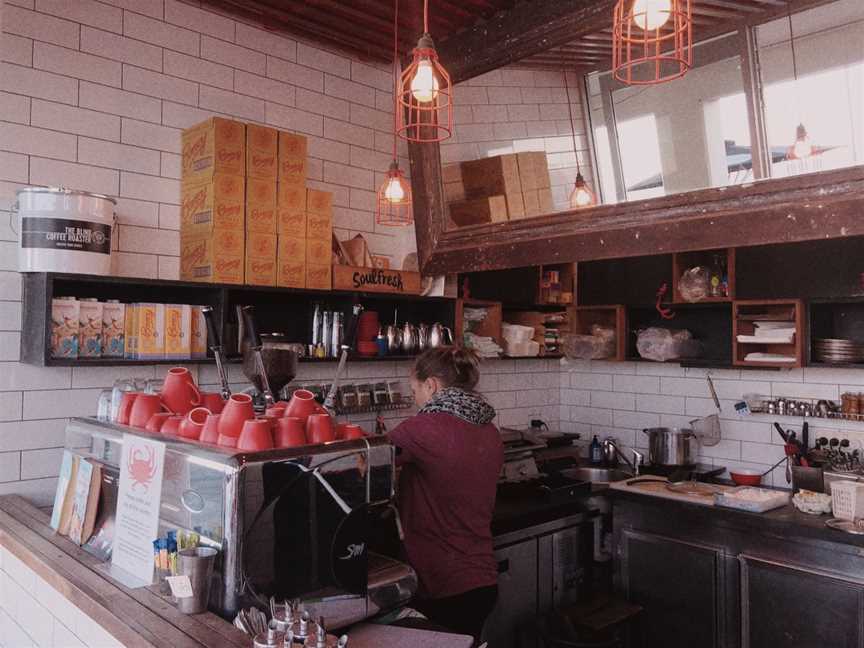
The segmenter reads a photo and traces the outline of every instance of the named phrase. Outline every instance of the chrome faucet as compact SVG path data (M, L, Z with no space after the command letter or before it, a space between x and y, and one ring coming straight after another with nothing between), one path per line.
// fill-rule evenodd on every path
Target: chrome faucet
M603 446L604 456L608 457L615 456L619 457L631 470L635 476L639 476L639 471L644 459L644 455L635 449L632 450L633 456L633 460L628 459L618 446L615 440L611 437L605 439L602 443Z

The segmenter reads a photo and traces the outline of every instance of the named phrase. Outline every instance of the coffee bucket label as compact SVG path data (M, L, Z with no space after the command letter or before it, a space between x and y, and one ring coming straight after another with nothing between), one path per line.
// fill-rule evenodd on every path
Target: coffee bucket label
M111 226L95 222L69 219L34 217L21 217L21 248L38 248L83 251L110 255L111 235Z

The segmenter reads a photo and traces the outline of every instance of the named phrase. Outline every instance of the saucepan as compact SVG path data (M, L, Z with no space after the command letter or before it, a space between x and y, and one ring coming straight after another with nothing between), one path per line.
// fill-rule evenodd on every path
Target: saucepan
M649 438L649 461L651 465L668 466L688 466L696 464L700 445L699 439L691 428L678 428L656 427L642 430Z

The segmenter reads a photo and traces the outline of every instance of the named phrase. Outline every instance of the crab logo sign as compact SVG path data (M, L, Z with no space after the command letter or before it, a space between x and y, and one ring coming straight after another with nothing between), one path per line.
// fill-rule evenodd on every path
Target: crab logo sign
M130 487L133 492L139 489L145 493L147 493L154 477L156 473L155 449L149 445L145 446L133 444L130 449L126 467L130 478Z

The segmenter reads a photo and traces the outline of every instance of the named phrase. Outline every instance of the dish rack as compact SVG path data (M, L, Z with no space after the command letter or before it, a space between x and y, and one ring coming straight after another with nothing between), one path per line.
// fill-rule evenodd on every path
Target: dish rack
M864 517L864 483L851 481L842 480L832 482L831 486L832 508L834 516L842 519L853 520Z

